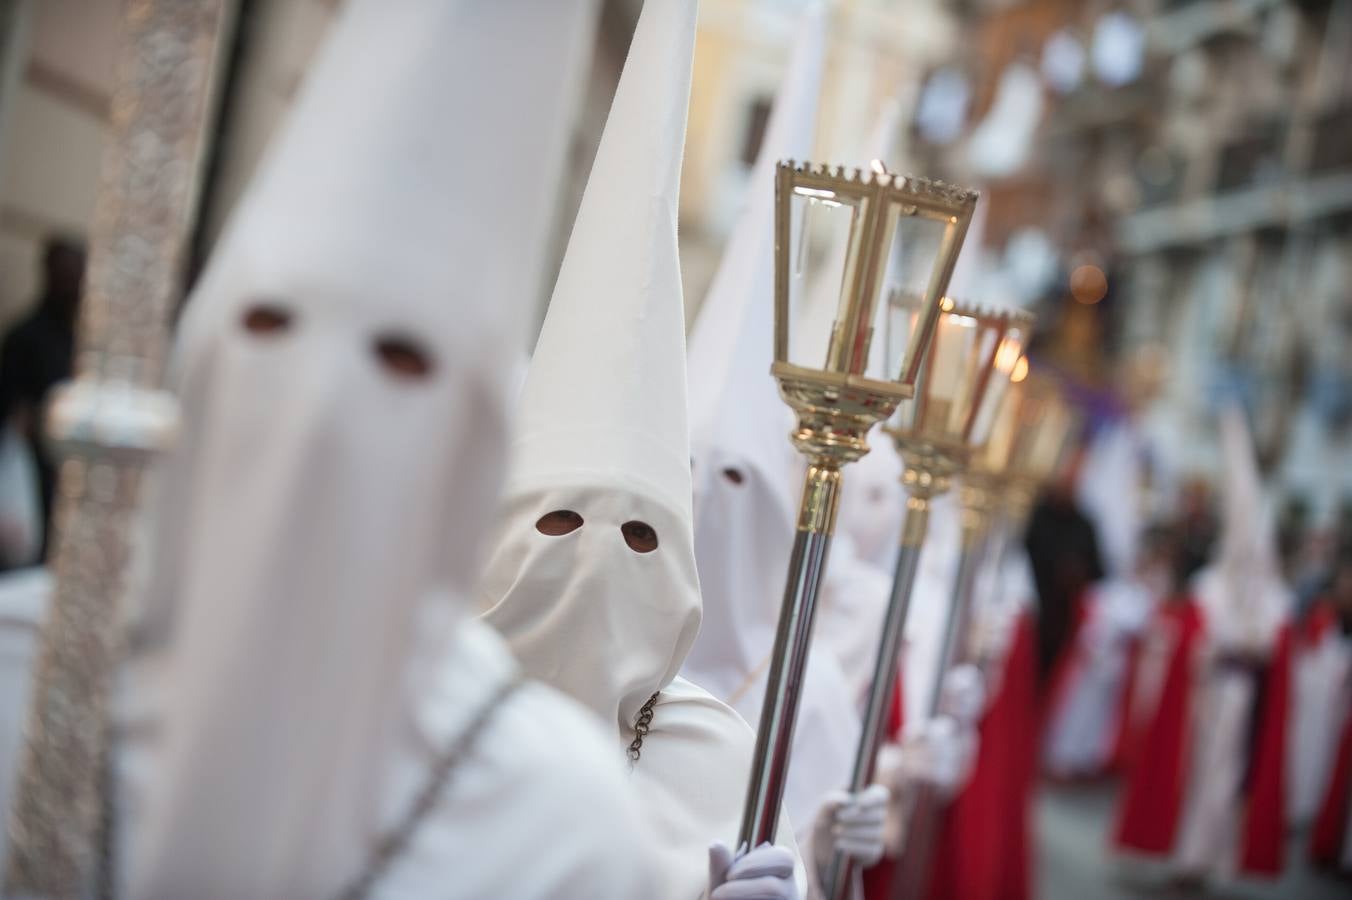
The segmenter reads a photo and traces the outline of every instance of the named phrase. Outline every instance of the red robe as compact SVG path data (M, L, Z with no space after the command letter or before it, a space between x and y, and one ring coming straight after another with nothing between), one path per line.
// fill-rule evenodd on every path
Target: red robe
M1352 797L1352 709L1344 711L1344 723L1333 767L1320 809L1315 821L1310 850L1312 860L1322 866L1339 867L1345 842Z
M878 863L862 872L863 889L866 900L888 900L893 879L899 861L898 857L884 855ZM887 727L888 741L900 742L904 721L904 691L902 681L900 666L894 686Z
M1031 893L1030 838L1031 802L1036 766L1038 738L1035 632L1030 611L1019 617L1006 659L999 690L982 718L976 762L969 782L947 809L934 853L928 891L930 898L960 898L964 900L1025 900ZM866 900L889 900L898 859L887 857L863 873ZM899 736L901 721L898 708L895 722Z
M1118 848L1148 855L1168 855L1174 850L1188 785L1196 658L1206 629L1203 614L1195 602L1166 604L1160 615L1177 633L1154 717L1147 726L1124 791L1114 842ZM1272 658L1262 709L1258 710L1259 736L1251 764L1252 776L1242 814L1238 866L1243 873L1275 876L1282 868L1286 818L1284 797L1286 738L1291 672L1291 631L1288 626L1280 631Z
M1024 900L1031 895L1030 835L1032 802L1040 739L1037 714L1035 633L1031 613L1021 615L1006 661L1000 689L981 723L977 758L971 779L951 804L944 819L929 885L930 900Z
M1270 668L1260 716L1258 743L1252 763L1253 777L1244 814L1239 870L1251 874L1273 876L1280 874L1284 864L1287 809L1285 791L1287 740L1292 664L1292 633L1290 627L1284 627L1279 633Z
M1173 629L1175 638L1154 716L1145 728L1137 759L1125 786L1114 842L1120 848L1153 855L1166 854L1172 849L1178 827L1184 793L1192 687L1192 666L1202 628L1201 612L1194 603L1170 603L1160 610L1156 627Z
M1344 685L1342 708L1332 714L1342 714L1342 728L1317 815L1314 821L1310 849L1311 860L1318 865L1337 869L1342 867L1342 852L1348 838L1347 829L1352 808L1352 694L1348 690L1352 685ZM1321 601L1307 617L1303 636L1308 647L1316 645L1332 630L1339 627L1338 616L1332 605Z
M1129 771L1132 766L1141 737L1139 723L1133 719L1133 711L1136 707L1142 639L1133 636L1127 650L1127 668L1121 695L1109 764L1110 771L1121 774Z

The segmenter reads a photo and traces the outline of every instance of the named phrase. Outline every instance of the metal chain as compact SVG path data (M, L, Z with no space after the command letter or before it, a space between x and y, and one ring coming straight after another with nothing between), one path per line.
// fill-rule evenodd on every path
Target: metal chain
M375 885L407 848L412 837L440 799L456 766L489 722L499 706L524 684L524 680L518 672L498 687L483 704L465 728L439 756L433 765L422 788L400 822L378 842L366 867L354 881L338 895L343 900L362 900L370 895Z
M640 709L636 719L634 728L636 736L627 749L627 754L630 760L631 767L640 759L641 749L644 738L649 732L654 713L655 704L659 697L660 691L654 693Z

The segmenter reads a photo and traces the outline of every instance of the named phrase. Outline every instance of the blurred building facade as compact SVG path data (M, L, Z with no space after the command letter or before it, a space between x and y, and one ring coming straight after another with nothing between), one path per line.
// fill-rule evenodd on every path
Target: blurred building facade
M971 110L953 139L917 140L916 166L983 185L989 206L984 239L989 278L983 292L1038 304L1046 325L1040 354L1084 386L1111 389L1129 406L1143 366L1152 369L1159 397L1146 414L1163 479L1171 483L1215 468L1214 414L1225 398L1241 399L1251 415L1265 468L1286 496L1326 523L1352 498L1352 226L1352 3L1273 0L1162 0L1078 2L990 0L953 4L964 39L938 73L955 73L970 86ZM992 153L982 140L995 133L994 149L1025 142L1024 153ZM1023 96L1019 74L1032 86Z

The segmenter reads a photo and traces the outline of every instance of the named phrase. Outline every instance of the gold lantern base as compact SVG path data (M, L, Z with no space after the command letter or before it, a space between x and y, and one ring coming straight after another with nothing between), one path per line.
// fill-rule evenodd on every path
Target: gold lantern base
M894 396L883 395L872 389L854 385L847 379L835 380L816 377L793 366L777 363L771 368L781 395L797 416L798 424L790 436L795 446L816 464L834 463L840 465L856 461L869 452L867 433L879 422L891 416L900 400L905 399L904 391L896 391Z

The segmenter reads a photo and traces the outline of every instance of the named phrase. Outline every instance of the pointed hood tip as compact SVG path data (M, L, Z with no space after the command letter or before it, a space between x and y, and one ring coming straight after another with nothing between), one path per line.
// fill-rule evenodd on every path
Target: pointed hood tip
M640 15L522 394L515 464L506 489L512 495L561 484L624 488L659 500L689 522L691 498L685 367L685 311L676 235L680 174L691 80L697 4L692 0L649 0Z
M1228 403L1220 413L1220 434L1222 458L1222 529L1219 538L1219 558L1222 562L1236 560L1250 553L1267 564L1276 553L1270 513L1265 502L1261 475L1258 468L1256 449L1244 409L1237 403Z

